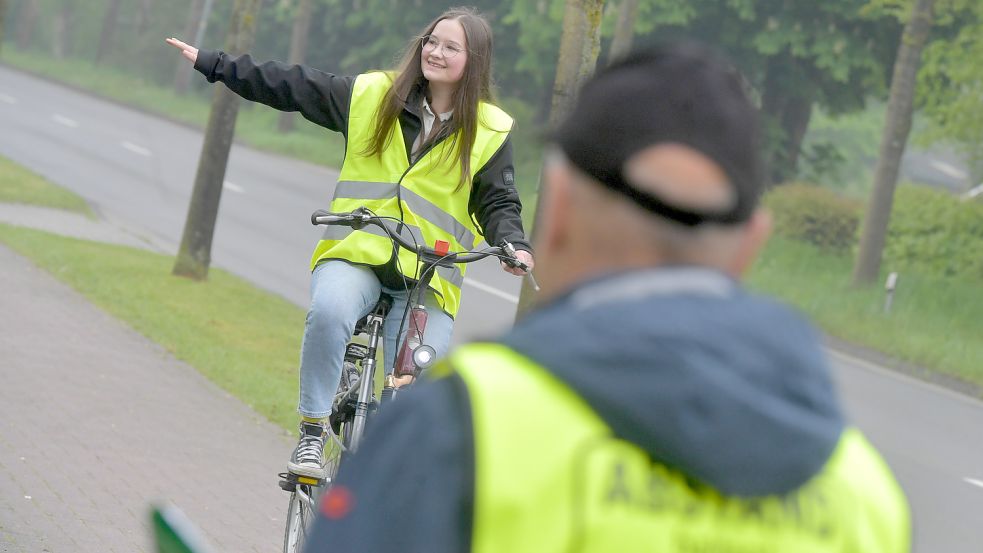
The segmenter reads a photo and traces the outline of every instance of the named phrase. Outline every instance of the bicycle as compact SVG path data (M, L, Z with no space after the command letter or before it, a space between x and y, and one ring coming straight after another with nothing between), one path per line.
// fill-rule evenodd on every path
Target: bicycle
M287 473L280 474L280 487L291 494L288 508L284 541L284 553L296 553L301 550L311 524L315 518L318 500L328 490L343 457L357 450L369 416L379 405L395 399L398 389L410 384L435 361L436 351L422 341L427 319L423 298L438 267L452 267L458 263L470 263L490 256L497 257L510 266L522 269L531 278L528 267L516 258L514 247L507 242L478 251L449 252L447 242L437 242L432 248L407 239L400 232L402 224L398 219L376 216L363 207L349 213L337 214L318 209L311 215L313 225L345 225L357 230L371 224L382 229L397 246L415 253L422 264L417 281L409 292L406 307L397 336L401 336L404 324L409 323L406 336L395 359L393 370L386 378L378 401L375 396L376 354L385 318L392 306L392 298L383 294L368 315L357 322L352 339L346 346L341 380L330 419L331 450L325 454L327 477L319 479ZM366 345L354 340L364 333Z

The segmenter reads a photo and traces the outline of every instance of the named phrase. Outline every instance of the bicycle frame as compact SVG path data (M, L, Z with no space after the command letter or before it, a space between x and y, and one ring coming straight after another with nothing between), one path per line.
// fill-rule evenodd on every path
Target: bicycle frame
M359 382L359 388L355 411L351 425L351 432L348 438L348 448L353 452L357 449L364 431L366 421L372 400L376 365L376 354L384 320L376 313L372 313L368 321L368 350L366 356L360 360L362 370Z
M367 225L374 225L384 230L396 245L417 254L422 264L418 280L407 298L407 309L403 317L404 324L408 314L410 324L393 367L393 380L387 379L387 387L389 398L399 386L396 379L407 376L416 377L423 367L419 366L414 352L421 346L427 320L427 313L423 303L423 295L428 289L437 267L472 262L491 256L496 256L511 265L528 271L528 267L516 258L515 249L507 241L499 246L476 252L449 252L449 243L438 241L433 248L411 242L400 234L398 225L393 231L393 223L382 217L377 217L365 208L359 208L347 214L336 214L321 210L315 211L311 217L312 225L344 225L359 231ZM366 420L371 406L376 364L375 356L383 321L377 317L369 322L369 352L361 361L362 366L357 403L351 427L348 449L356 450L363 434ZM417 304L412 304L414 291L417 295Z

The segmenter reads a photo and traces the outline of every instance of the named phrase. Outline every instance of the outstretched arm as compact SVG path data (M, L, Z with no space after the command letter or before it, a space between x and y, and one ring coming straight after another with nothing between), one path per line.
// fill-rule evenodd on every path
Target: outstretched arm
M351 92L355 77L342 77L300 65L291 65L275 62L255 63L249 55L233 58L220 51L200 50L175 38L168 38L165 42L180 51L182 56L194 64L195 69L204 74L209 82L220 81L238 95L248 100L259 102L282 111L295 111L314 123L334 131L346 133Z

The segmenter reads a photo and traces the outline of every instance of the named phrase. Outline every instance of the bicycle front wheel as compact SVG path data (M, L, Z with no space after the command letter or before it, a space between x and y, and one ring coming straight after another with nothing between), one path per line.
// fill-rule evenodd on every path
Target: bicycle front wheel
M291 493L287 512L285 533L283 549L284 553L301 553L315 517L314 505L315 501L312 495L314 488L306 485L297 485L295 491Z

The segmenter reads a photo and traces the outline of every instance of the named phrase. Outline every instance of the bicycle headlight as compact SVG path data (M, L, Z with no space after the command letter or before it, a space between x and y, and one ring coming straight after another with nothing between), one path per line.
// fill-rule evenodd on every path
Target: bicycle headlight
M432 366L437 357L434 348L428 345L421 345L414 349L412 356L413 362L418 372L425 370Z

